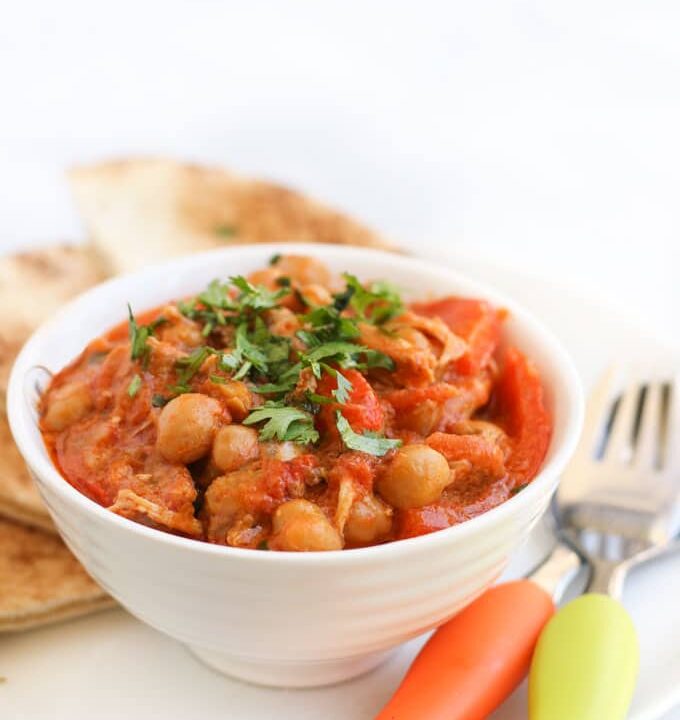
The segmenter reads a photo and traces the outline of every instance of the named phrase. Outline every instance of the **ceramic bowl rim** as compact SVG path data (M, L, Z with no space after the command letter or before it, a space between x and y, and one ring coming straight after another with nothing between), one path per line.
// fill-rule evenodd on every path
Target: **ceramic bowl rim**
M22 455L39 479L71 507L87 515L93 515L100 521L151 541L218 558L247 560L253 563L303 565L355 565L364 561L404 557L413 553L426 552L429 548L459 541L531 509L542 494L553 491L559 475L576 447L583 419L583 392L573 363L554 335L520 305L503 294L448 267L438 267L428 261L378 250L346 246L300 243L265 243L229 247L176 258L146 267L136 272L111 278L82 293L65 305L31 335L16 358L8 383L7 408L12 433ZM408 264L408 270L417 274L448 276L454 286L463 285L465 290L507 309L518 323L530 332L546 350L562 386L566 420L561 438L553 438L553 442L559 442L551 457L525 489L501 504L463 523L425 535L363 548L316 553L268 552L218 545L179 536L145 526L111 512L78 491L66 481L32 438L29 429L34 422L23 388L25 374L33 365L30 359L43 337L68 320L81 309L124 283L160 280L173 270L238 255L265 259L280 252L318 256L322 261L327 254L353 258L358 254L394 266Z

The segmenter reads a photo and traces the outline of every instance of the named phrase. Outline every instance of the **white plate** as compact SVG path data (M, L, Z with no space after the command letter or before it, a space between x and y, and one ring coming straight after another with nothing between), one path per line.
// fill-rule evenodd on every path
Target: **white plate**
M0 639L0 674L8 679L0 687L0 718L28 720L75 720L135 718L177 718L200 717L204 720L268 720L273 717L300 720L370 720L391 694L423 640L416 640L400 648L392 659L372 673L349 683L323 689L299 691L275 690L246 685L218 675L203 666L180 645L144 625L118 609L62 625ZM572 354L587 386L613 358L657 358L680 369L680 350L669 349L617 315L615 309L600 307L559 283L504 270L482 260L453 253L447 260L461 271L500 288L537 313L560 335ZM634 617L641 641L641 671L630 720L680 720L680 709L670 710L680 700L680 553L635 572L626 588L625 603ZM548 537L539 530L515 560L507 575L520 575L546 552ZM522 720L526 715L525 691L521 689L493 716L493 720Z

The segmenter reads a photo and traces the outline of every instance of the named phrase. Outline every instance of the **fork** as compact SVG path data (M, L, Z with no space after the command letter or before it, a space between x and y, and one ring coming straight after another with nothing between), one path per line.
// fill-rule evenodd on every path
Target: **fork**
M620 720L626 716L634 688L638 659L637 639L632 621L619 601L629 568L664 550L676 534L679 526L680 466L676 435L680 428L680 401L677 382L650 380L623 382L621 369L610 369L588 403L583 438L562 480L553 506L566 538L587 558L591 571L587 593L566 605L547 624L537 645L530 673L529 702L531 720Z

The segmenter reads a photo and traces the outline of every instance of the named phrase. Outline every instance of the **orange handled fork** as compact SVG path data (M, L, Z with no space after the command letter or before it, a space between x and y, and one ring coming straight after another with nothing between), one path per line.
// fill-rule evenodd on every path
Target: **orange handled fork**
M483 720L506 699L527 674L536 642L543 628L555 611L555 605L582 565L580 557L567 543L559 542L547 560L527 579L508 582L491 588L452 619L436 630L421 650L393 697L377 716L377 720Z

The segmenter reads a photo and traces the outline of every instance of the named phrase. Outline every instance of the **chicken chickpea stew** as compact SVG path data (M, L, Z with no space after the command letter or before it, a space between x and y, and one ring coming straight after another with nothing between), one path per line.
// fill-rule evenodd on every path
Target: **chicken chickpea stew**
M405 303L397 289L382 281L363 283L349 273L337 276L313 257L274 256L266 269L212 283L201 293L137 315L129 308L128 320L90 343L79 357L53 377L41 399L39 426L57 468L73 487L112 512L160 530L217 544L274 551L320 551L369 546L425 534L462 522L500 504L527 485L540 469L553 431L551 417L544 404L542 382L532 362L514 347L499 349L504 313L484 300L456 297Z

